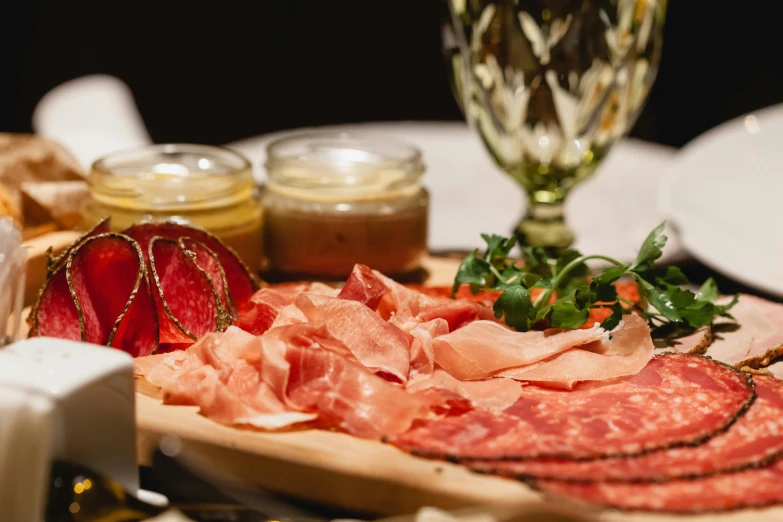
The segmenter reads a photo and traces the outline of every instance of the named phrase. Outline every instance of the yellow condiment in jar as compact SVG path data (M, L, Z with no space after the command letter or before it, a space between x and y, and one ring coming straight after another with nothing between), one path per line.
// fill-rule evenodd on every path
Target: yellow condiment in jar
M258 270L262 257L262 208L256 197L257 193L250 163L244 156L225 148L210 146L183 144L164 144L113 153L93 163L89 180L91 197L83 211L84 224L88 227L103 217L111 215L112 230L120 231L138 222L171 220L179 223L198 226L212 233L237 252L251 269Z
M261 197L265 213L265 236L266 254L270 271L304 277L344 278L356 263L362 263L390 275L401 275L418 269L427 249L428 208L429 195L419 182L424 170L419 149L393 140L364 139L344 134L305 134L280 139L269 144L267 151L268 180Z

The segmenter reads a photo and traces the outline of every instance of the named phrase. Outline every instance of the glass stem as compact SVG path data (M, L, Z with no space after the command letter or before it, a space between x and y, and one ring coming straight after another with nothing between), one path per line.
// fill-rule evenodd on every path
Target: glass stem
M515 232L519 243L526 246L536 246L548 248L554 253L567 249L573 243L574 235L565 222L564 215L564 204L565 194L555 200L544 202L539 200L533 192L529 197L527 211L524 217L518 225Z

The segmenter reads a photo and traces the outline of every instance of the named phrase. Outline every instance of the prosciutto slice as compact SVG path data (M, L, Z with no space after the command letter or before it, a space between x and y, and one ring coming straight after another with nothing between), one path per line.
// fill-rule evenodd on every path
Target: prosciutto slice
M499 375L551 387L571 389L577 382L603 380L607 380L619 377L634 375L641 371L653 356L654 348L647 323L638 316L628 315L611 334L611 340L606 339L566 351L550 359L529 366L503 371Z
M683 447L650 453L636 458L610 459L587 461L551 460L531 460L519 462L472 462L471 467L481 471L526 478L535 477L544 479L577 482L614 481L640 481L659 482L679 478L689 478L757 466L783 453L783 382L768 376L754 376L757 398L745 414L726 432L715 436L704 444L693 447Z
M233 323L238 327L255 335L261 335L273 325L277 317L284 307L292 303L295 298L302 293L308 293L316 295L333 296L337 295L338 290L322 283L314 282L312 283L284 284L263 288L251 296L248 302L243 305L243 309Z
M458 460L520 460L538 458L590 459L615 455L633 455L652 450L698 443L725 429L748 407L755 397L750 379L736 370L702 357L682 354L664 354L653 359L636 375L607 381L582 383L569 392L530 385L523 387L521 396L514 404L500 413L477 410L462 415L422 421L404 434L388 438L390 442L407 451L420 455L445 457Z
M436 363L454 377L464 380L481 380L508 369L532 364L547 359L572 348L584 345L602 339L606 332L597 326L589 330L575 330L562 332L557 330L522 332L515 332L500 324L489 321L475 321L449 334L435 338L433 344Z
M253 336L235 327L229 327L225 333L212 333L205 336L186 351L180 351L155 357L154 364L142 364L147 381L162 388L164 402L168 404L199 406L200 413L217 422L232 425L250 425L266 429L277 429L315 419L316 415L306 413L290 412L262 380L257 369L243 360L237 358L237 354L242 348L256 341Z
M448 324L443 318L437 318L421 324L416 327L410 332L413 339L411 344L410 353L410 365L409 382L414 382L429 378L433 373L435 369L435 358L433 346L433 342L436 337L448 334L449 330Z
M501 378L495 378L482 381L462 381L455 378L447 372L441 369L436 369L430 378L419 381L406 388L408 392L418 396L427 397L430 402L437 405L454 401L466 401L461 405L465 409L477 408L483 410L502 411L514 404L522 393L523 384L511 379Z
M738 302L730 311L737 323L718 322L713 327L714 341L706 351L706 355L739 368L746 366L756 368L767 365L772 358L783 353L783 305L742 293Z
M470 299L464 299L454 300L447 297L432 296L404 286L374 270L375 277L386 286L387 290L378 307L378 313L404 331L409 332L419 324L438 318L445 319L451 332L477 319L494 320L494 316L491 308Z
M341 290L338 297L345 299L361 302L373 310L377 309L383 297L387 291L386 285L376 276L370 268L365 265L357 264Z
M252 360L264 360L262 379L288 407L300 411L317 413L322 422L363 438L379 438L382 434L406 431L415 419L427 416L429 407L426 401L407 393L401 388L370 372L348 353L326 348L321 344L330 336L327 328L308 324L295 324L272 329L259 339L257 344L248 347L242 356Z
M781 485L783 478L783 461L779 461L771 466L697 479L669 481L661 484L651 483L608 483L604 482L581 484L547 481L537 482L538 486L551 494L564 495L581 499L589 502L626 510L639 510L686 513L693 514L704 512L726 511L744 508L761 507L783 502L783 489ZM760 512L755 520L765 520Z
M410 339L399 329L381 318L369 308L360 302L310 294L300 294L293 303L300 313L286 310L285 316L291 319L288 323L304 322L315 324L324 324L332 337L347 347L360 363L372 370L389 375L401 382L407 381L410 364ZM284 326L283 321L276 321L275 326Z

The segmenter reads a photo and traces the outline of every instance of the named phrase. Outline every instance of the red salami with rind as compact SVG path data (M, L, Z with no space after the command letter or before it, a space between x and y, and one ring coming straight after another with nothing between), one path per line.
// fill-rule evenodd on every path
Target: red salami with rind
M144 276L140 283L136 293L124 315L119 322L111 346L122 350L135 357L142 357L155 353L159 344L159 320L150 286L149 274L145 271Z
M583 483L603 481L626 482L660 482L680 478L694 478L765 465L783 455L783 382L768 376L756 375L754 379L757 398L744 415L726 432L715 436L703 445L677 448L649 453L640 457L621 459L606 459L586 461L552 460L532 460L517 462L473 462L468 464L475 470L520 478L533 478Z
M103 234L88 238L74 248L66 263L66 277L80 317L82 340L94 344L111 344L120 321L135 297L144 275L144 261L137 244L127 237L115 234Z
M171 222L162 222L158 223L146 223L138 224L126 229L123 233L135 239L140 245L146 257L150 240L157 236L176 241L183 236L202 243L217 255L225 274L228 287L234 303L241 309L258 288L258 281L235 252L216 237L203 229L197 227L183 225Z
M105 217L99 221L89 230L84 233L79 237L63 252L58 256L52 256L53 250L51 246L46 252L47 258L47 280L56 271L59 266L63 266L73 250L88 238L110 232L110 217Z
M219 296L209 277L186 252L178 242L160 237L152 237L148 244L148 255L154 289L155 302L160 322L160 345L175 344L183 345L192 342L207 333L224 330L228 325L227 314L221 305Z
M180 246L188 252L192 252L194 261L209 276L214 287L220 297L224 310L229 311L235 309L235 304L233 303L226 278L225 272L216 253L202 243L187 237L183 237L179 239Z
M778 461L770 466L731 473L724 473L705 478L668 481L664 483L619 483L603 482L580 484L555 481L539 481L535 486L551 494L563 495L612 508L631 511L636 510L693 514L763 507L783 503L783 461Z
M81 337L79 314L68 287L65 266L60 265L49 278L44 286L40 289L39 295L31 313L31 324L30 337L45 336L80 341Z
M400 448L418 455L456 460L522 460L536 458L562 458L580 460L637 455L658 449L697 444L727 429L748 408L755 398L752 379L725 365L700 356L681 354L666 354L653 358L639 374L607 381L583 383L568 391L527 386L515 404L500 413L476 410L460 416L420 421L409 432L386 439Z

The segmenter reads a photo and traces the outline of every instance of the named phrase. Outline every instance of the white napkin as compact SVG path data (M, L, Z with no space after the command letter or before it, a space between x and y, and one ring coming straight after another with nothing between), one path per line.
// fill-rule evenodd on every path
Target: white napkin
M126 84L119 79L108 75L90 75L66 82L49 91L38 103L33 114L33 128L37 134L63 144L78 160L87 171L95 160L110 152L131 148L151 143L151 139L135 104L132 93Z

